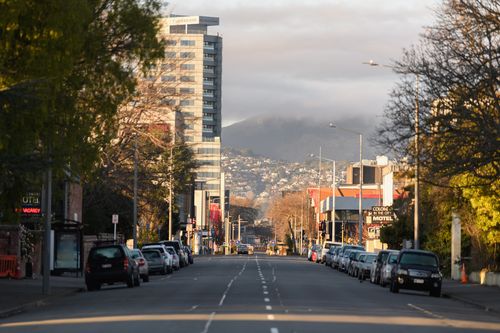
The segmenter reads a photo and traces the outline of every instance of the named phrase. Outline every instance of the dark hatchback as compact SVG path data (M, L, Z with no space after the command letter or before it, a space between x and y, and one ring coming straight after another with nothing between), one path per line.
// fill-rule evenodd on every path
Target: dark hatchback
M89 291L100 289L103 283L111 284L117 282L121 282L126 283L129 288L140 285L139 269L137 264L128 248L122 245L110 245L91 248L88 258L85 271L85 282Z
M391 274L390 292L397 293L401 289L407 289L421 291L428 291L431 296L440 297L441 293L442 277L439 267L439 258L433 253L428 251L416 250L402 250L397 259L397 263L394 265Z

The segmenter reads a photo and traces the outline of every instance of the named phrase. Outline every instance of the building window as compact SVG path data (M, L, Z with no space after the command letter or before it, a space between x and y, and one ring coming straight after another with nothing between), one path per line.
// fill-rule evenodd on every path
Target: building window
M195 46L195 41L193 40L181 40L181 45L184 46Z
M203 68L203 72L209 74L214 74L215 72L215 67L213 66L204 65Z
M215 61L215 55L209 54L204 54L204 59L207 60L211 61Z
M204 49L209 50L214 50L215 48L215 43L211 42L206 42L205 40L204 45Z
M183 112L184 117L194 117L194 112Z
M214 80L212 78L208 78L204 77L203 79L203 83L206 85L214 85Z
M192 136L184 136L184 141L187 142L194 142L194 137Z
M181 82L193 82L195 81L195 77L193 76L181 76L180 79Z
M176 78L175 76L171 75L165 75L161 77L161 81L164 82L174 82Z
M193 64L181 64L180 67L181 70L195 70L195 65Z
M197 178L218 178L220 175L220 173L216 172L197 172L196 174ZM207 185L206 183L205 185Z
M197 153L200 154L217 154L217 156L220 152L221 151L217 148L198 148Z
M175 70L175 64L170 63L166 63L161 65L161 69L162 71Z
M168 106L172 106L176 104L175 101L175 100L168 98L162 98L160 101L160 105Z
M218 166L220 164L220 160L198 160L200 166Z
M214 109L215 105L214 102L208 101L203 101L203 107L206 109Z
M161 93L172 95L176 94L176 88L172 87L162 87L160 90Z
M175 58L176 56L176 52L165 52L165 57L168 58Z
M177 41L173 40L166 40L166 45L169 46L173 46L177 45Z
M181 58L186 59L190 59L195 57L195 53L193 52L181 52L180 55Z
M193 88L188 88L182 87L184 88L180 88L180 94L193 94L195 93L195 89Z
M193 106L194 104L194 100L181 100L180 103L181 106Z

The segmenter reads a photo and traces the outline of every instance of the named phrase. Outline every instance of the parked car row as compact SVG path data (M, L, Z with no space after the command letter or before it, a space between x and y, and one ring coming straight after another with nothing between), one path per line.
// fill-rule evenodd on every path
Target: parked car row
M326 266L336 269L362 281L369 278L371 283L378 284L383 287L389 286L391 292L398 293L400 289L406 289L422 291L427 291L431 296L440 297L441 291L442 275L440 271L439 259L434 253L427 251L407 249L401 251L393 250L382 250L377 253L371 252L366 252L362 246L354 245L343 245L326 241L323 245L313 245L308 251L308 260L319 263L324 262ZM324 260L321 254L324 250Z
M85 280L88 291L99 290L103 284L125 283L130 288L140 285L140 279L144 282L149 282L149 276L153 274L169 274L176 270L194 263L191 249L187 246L184 246L180 240L172 240L146 244L140 249L129 249L123 245L105 245L92 248L89 253L85 271Z

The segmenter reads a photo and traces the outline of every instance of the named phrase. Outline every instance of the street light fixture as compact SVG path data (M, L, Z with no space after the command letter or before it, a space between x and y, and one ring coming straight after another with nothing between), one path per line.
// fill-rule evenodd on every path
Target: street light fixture
M420 167L419 158L419 93L419 76L417 72L415 75L415 120L415 143L414 141L415 149L415 185L414 189L415 193L414 214L414 248L419 250L419 172ZM385 65L377 63L370 59L369 62L362 62L364 64L375 67L385 67L390 68L394 70L396 68L393 66Z
M358 221L358 229L359 237L358 244L362 247L363 225L362 205L363 189L363 174L362 151L362 144L363 140L362 137L362 133L349 129L343 128L338 126L332 122L329 123L330 128L335 128L349 132L359 135L359 160L360 164L359 169L360 167L359 195L358 216L359 214Z

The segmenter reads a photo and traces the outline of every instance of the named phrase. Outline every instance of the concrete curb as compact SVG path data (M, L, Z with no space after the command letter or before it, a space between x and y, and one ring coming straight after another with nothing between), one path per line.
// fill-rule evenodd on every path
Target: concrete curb
M0 310L0 319L4 319L24 312L47 305L49 301L64 297L81 292L86 291L86 288L81 287L65 292L64 292L53 295L48 296L36 301L30 302L10 309L4 310Z
M485 311L488 312L500 313L500 309L498 309L492 308L471 300L454 295L449 293L443 292L441 297L451 299L465 304L470 305Z

